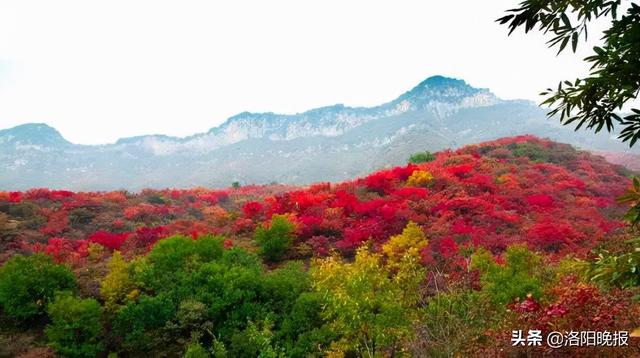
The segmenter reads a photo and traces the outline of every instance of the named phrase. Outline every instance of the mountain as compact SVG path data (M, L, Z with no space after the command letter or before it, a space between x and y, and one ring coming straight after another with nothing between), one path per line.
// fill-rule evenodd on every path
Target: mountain
M18 126L10 129L0 130L0 147L9 150L14 149L19 150L26 149L45 150L48 148L62 148L70 146L72 144L65 140L59 132L53 128L43 123L32 123Z
M254 113L244 112L230 118L221 125L206 132L182 138L158 135L123 138L112 144L91 146L74 144L67 141L54 129L44 124L28 124L0 131L0 189L19 190L34 187L60 188L78 190L101 190L207 186L214 187L227 186L236 180L242 184L275 182L301 184L322 181L340 181L382 168L401 164L417 149L435 151L515 135L530 134L572 144L577 147L594 151L639 154L638 149L630 150L610 133L575 132L546 117L545 111L529 101L499 99L487 89L474 88L461 80L435 76L427 79L392 101L373 107L350 107L341 104L319 108L296 114Z
M596 152L594 153L602 156L611 163L621 165L633 171L640 172L640 154L627 153L621 152Z

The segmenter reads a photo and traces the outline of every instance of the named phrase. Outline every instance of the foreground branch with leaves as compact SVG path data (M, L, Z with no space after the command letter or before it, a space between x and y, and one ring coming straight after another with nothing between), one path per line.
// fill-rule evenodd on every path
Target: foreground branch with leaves
M552 36L548 43L550 47L558 47L558 55L570 44L575 54L581 38L587 41L589 24L596 19L612 20L611 25L603 34L603 45L594 47L594 54L584 59L591 67L590 75L585 78L560 82L555 90L550 88L540 94L549 97L541 104L553 107L549 113L550 117L558 115L562 124L576 124L576 130L585 127L599 133L605 127L610 133L616 126L621 128L618 138L632 146L640 139L640 109L631 109L631 114L623 115L619 114L625 104L637 97L640 90L640 6L634 2L602 0L571 1L567 0L529 0L521 2L519 8L508 10L508 14L496 20L501 24L507 24L510 33L523 26L525 33L535 29ZM627 7L626 12L620 17L618 13L622 7Z

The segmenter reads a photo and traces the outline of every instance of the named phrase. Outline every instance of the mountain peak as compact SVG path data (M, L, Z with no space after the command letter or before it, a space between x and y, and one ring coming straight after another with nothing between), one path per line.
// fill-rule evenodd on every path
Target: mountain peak
M0 144L5 143L17 143L25 145L56 146L71 144L55 129L44 123L28 123L0 131Z
M474 88L469 85L463 80L436 75L428 78L424 80L405 94L411 94L415 95L420 94L425 94L429 93L434 94L445 92L451 92L452 90L456 90L460 92L460 94L474 94L483 90Z
M446 77L440 75L436 75L428 78L423 81L416 87L425 86L440 87L444 86L449 87L471 87L463 80Z
M395 102L399 103L405 101L410 102L418 108L426 108L436 103L441 103L453 105L460 104L464 107L494 104L501 101L487 89L481 89L472 87L463 80L436 75L426 79L409 91L400 96Z

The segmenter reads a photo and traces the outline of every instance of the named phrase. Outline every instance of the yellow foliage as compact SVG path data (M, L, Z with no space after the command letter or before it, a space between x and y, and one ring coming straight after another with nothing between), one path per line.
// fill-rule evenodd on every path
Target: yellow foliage
M93 262L97 262L102 260L105 252L105 250L103 246L95 243L89 243L87 248L89 260Z
M325 351L325 357L328 358L344 358L345 354L340 345L334 342L334 344L333 342L326 353Z
M410 337L412 324L417 317L419 287L425 276L424 268L420 266L417 260L407 256L397 268L384 263L382 254L371 252L368 247L362 246L357 250L354 262L346 262L337 255L324 259L313 260L310 270L313 288L327 301L322 313L335 331L343 332L343 338L332 343L331 352L338 358L342 352L355 350L364 355L368 354L373 356L369 350L375 347L393 346L403 340Z
M140 293L140 291L136 288L135 288L126 295L126 298L129 300L133 301L137 300Z
M119 251L114 251L114 252L109 263L109 273L104 279L101 284L100 292L101 296L104 300L106 309L111 312L116 312L127 298L131 299L137 297L137 290L133 281L129 273L130 264L124 261Z
M428 243L425 234L420 226L413 222L409 222L401 234L390 237L388 241L383 246L382 251L386 256L390 265L395 266L401 263L405 257L410 258L413 260L419 260L420 256L420 252Z
M434 177L433 176L430 172L422 170L415 170L409 178L408 177L407 184L409 186L422 187L426 186L432 181Z

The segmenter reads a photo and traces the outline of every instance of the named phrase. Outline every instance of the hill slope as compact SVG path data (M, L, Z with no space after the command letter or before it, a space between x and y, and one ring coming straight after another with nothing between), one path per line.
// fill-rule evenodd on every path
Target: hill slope
M15 356L27 352L44 354L37 337L46 337L49 347L64 355L94 356L111 351L124 356L184 356L186 351L228 351L230 356L256 356L261 352L280 352L282 356L303 357L342 353L346 356L364 356L371 346L377 350L372 356L441 356L496 356L543 355L548 346L516 346L511 343L512 330L542 329L545 335L552 330L629 331L636 328L640 307L631 290L601 289L580 279L571 265L597 247L619 251L630 235L620 218L626 209L614 201L631 184L621 167L570 146L530 136L518 136L437 153L433 161L399 166L345 182L316 184L308 187L252 186L222 190L196 189L145 190L135 194L124 192L72 192L37 188L24 192L0 192L0 288L0 343L0 355ZM563 346L553 351L564 356L637 356L637 344L624 347ZM28 318L37 323L28 331L14 321ZM77 290L78 295L53 293L61 289Z
M454 152L448 151L438 153L434 161L417 165L412 164L374 173L356 180L335 184L318 184L302 189L281 186L249 187L221 190L194 189L186 190L145 190L135 195L118 192L96 193L76 193L41 189L0 194L0 211L18 227L6 234L19 242L45 242L47 238L62 236L78 240L89 239L96 231L129 232L134 238L139 227L162 226L163 234L192 232L222 234L232 237L242 237L274 214L292 215L298 224L298 234L303 243L312 243L316 249L326 253L333 247L350 253L364 241L382 242L391 235L398 234L409 220L424 226L429 235L433 248L438 248L443 240L453 240L459 245L481 245L498 251L515 242L526 242L541 250L581 252L592 247L619 225L613 215L622 211L613 201L629 184L623 169L587 152L577 151L570 146L523 135L464 147Z

